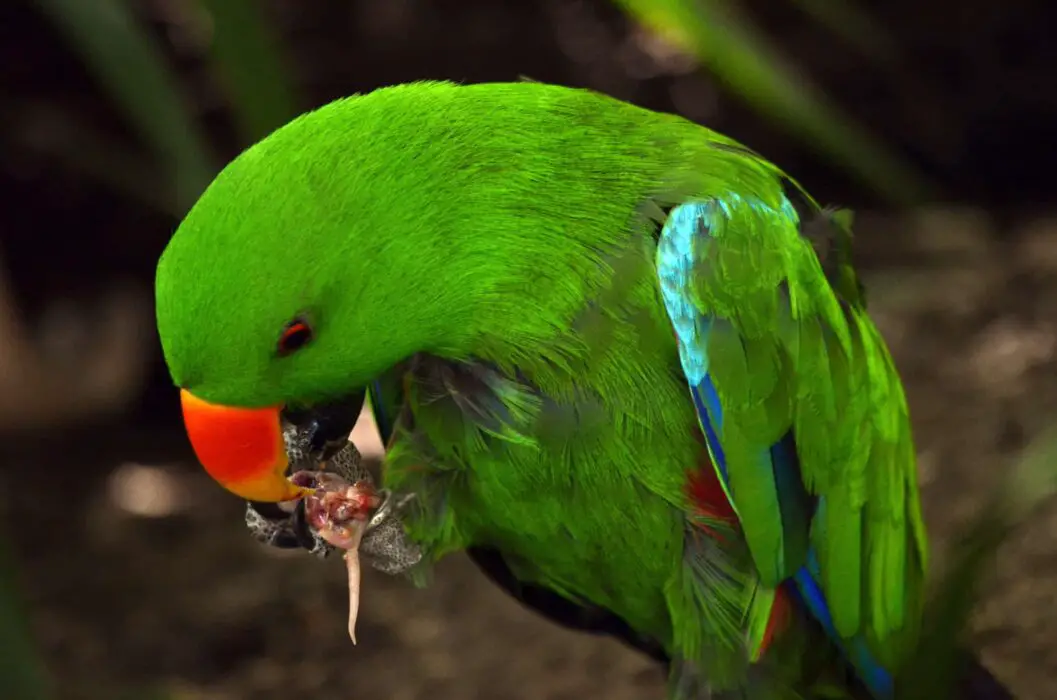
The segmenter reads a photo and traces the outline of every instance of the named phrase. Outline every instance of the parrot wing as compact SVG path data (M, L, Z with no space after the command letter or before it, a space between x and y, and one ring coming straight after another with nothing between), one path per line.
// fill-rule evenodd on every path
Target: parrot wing
M846 255L850 234L837 216L836 275L827 278L811 240L802 235L796 210L777 186L773 194L754 197L733 195L684 203L671 210L663 226L655 257L661 294L677 337L681 362L719 478L736 513L763 587L772 588L792 578L807 609L819 620L875 693L889 695L892 677L886 670L899 648L898 633L916 626L927 545L918 500L915 460L907 408L899 377L880 335L866 315L859 286Z

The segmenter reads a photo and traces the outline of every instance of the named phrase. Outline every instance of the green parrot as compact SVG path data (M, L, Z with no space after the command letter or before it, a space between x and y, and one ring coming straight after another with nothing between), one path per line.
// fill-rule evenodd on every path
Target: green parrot
M592 92L531 82L473 85L420 81L343 99L303 115L244 152L223 170L187 215L160 258L156 279L157 323L167 365L180 392L188 435L203 467L231 493L263 504L299 499L306 491L288 480L282 437L283 412L310 411L365 392L388 439L384 486L416 496L401 517L428 561L466 550L513 594L540 591L572 609L603 611L632 643L670 662L672 697L893 697L894 680L919 634L927 556L908 409L897 372L880 335L866 314L863 292L850 261L849 215L822 209L784 172L738 143L678 116L655 113Z

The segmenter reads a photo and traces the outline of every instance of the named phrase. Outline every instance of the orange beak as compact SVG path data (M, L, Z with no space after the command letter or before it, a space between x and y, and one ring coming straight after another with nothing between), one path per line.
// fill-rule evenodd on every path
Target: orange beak
M231 407L207 402L182 389L181 400L185 426L196 456L211 477L229 491L247 500L263 502L280 502L298 499L309 491L293 485L287 478L285 473L288 465L280 418L281 407L251 409Z

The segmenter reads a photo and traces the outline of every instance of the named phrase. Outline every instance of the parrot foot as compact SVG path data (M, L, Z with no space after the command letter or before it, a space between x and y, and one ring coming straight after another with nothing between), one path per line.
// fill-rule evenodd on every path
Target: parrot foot
M359 539L359 550L372 568L391 575L404 573L420 561L423 555L417 546L409 541L399 515L414 495L398 496L385 489L375 490L370 472L363 466L360 454L353 443L348 442L331 456L322 469L317 451L312 446L313 435L310 429L303 429L290 425L284 431L284 439L291 468L295 473L291 479L321 490L329 508L345 508L345 515L354 512L366 521ZM322 530L312 522L312 496L292 504L247 503L245 523L255 539L265 545L285 549L303 549L320 558L327 558L336 550L349 551L337 531L326 529ZM353 502L347 494L350 488L357 498L369 498L370 502ZM341 522L345 516L334 510L329 515L331 520Z
M361 585L361 550L371 564L380 570L395 573L410 567L421 558L418 548L410 545L404 537L403 527L393 515L408 498L396 499L388 492L377 492L369 481L361 480L351 484L342 477L330 472L321 471L300 471L291 476L291 481L300 486L314 489L313 493L302 499L306 520L310 528L329 545L344 552L347 574L349 597L348 630L351 640L356 644L355 627L358 614Z
M307 522L304 498L293 504L277 504L248 502L245 514L245 523L253 538L265 545L283 549L304 549L319 558L326 558L337 549ZM311 472L320 469L320 454L314 445L314 427L301 428L288 423L284 428L283 436L291 472ZM332 472L350 484L360 481L371 482L371 475L362 464L360 453L350 441L344 447L331 456L327 465Z
M281 549L303 549L319 558L326 558L334 549L322 537L308 529L304 521L304 511L300 502L291 513L275 504L247 503L245 514L245 525L255 540L264 545Z
M381 500L380 504L368 521L361 547L362 553L373 568L386 574L395 575L406 572L421 561L422 553L419 547L408 539L399 515L410 501L414 498L413 494L398 496L383 488L377 495Z
M408 540L399 515L411 498L375 488L371 474L362 464L360 454L351 441L337 449L331 444L327 449L332 455L322 464L322 455L313 445L311 432L291 425L284 432L292 483L313 491L293 504L247 503L246 524L257 540L269 546L305 549L323 559L339 549L346 565L349 598L348 631L354 645L361 586L361 557L382 572L392 574L404 573L423 558L420 549Z

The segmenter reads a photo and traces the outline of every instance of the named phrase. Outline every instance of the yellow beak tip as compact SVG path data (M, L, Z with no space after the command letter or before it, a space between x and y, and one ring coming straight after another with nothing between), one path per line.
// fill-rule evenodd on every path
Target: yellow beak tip
M235 483L229 483L221 484L229 491L246 500L270 503L278 503L297 500L314 492L310 489L293 484L285 476L276 474L267 474L259 478L253 478Z

